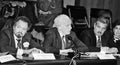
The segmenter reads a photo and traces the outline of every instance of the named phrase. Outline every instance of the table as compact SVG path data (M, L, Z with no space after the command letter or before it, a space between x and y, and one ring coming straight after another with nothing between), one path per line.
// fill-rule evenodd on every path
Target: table
M117 65L117 61L115 60L95 60L91 59L93 60L90 59L88 60L76 60L76 64L79 65ZM27 62L27 65L69 65L70 61L71 60L56 60L54 61L39 61Z
M28 60L24 61L22 60L20 61L13 61L1 64L0 65L69 65L70 61L71 60ZM79 65L117 65L117 60L106 60L92 59L85 59L81 60L76 60L76 64Z

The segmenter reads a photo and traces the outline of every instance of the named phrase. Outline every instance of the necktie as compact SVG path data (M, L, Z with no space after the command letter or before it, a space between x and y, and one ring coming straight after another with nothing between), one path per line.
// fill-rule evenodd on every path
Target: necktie
M96 47L101 47L102 45L101 37L99 35L98 38L97 42Z
M62 36L62 50L64 50L66 46L65 37L66 36ZM60 59L65 59L65 57L66 56L62 55L61 54Z
M20 49L22 49L22 46L21 39L17 39L18 43L17 42L17 47Z
M65 36L62 36L62 49L65 49L66 45L65 38Z

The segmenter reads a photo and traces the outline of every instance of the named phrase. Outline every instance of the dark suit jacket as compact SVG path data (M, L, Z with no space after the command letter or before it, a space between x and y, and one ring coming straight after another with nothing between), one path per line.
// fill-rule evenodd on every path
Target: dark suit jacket
M114 38L114 33L112 31L111 33L110 37L111 35L109 43L109 47L116 47L118 49L118 53L120 53L120 40L117 40L115 43Z
M96 37L94 33L93 29L86 29L88 30L84 30L80 35L81 37L81 41L85 43L88 47L89 49L89 51L94 51L92 52L98 51L96 52L100 51L100 48L97 48L96 45ZM102 44L104 46L108 46L109 39L110 37L109 38L109 34L106 30L106 33L105 31L101 38Z
M2 52L5 52L16 53L17 49L16 47L15 49L15 42L13 34L13 30L11 29L12 28L8 29L1 31L0 36L0 47ZM35 43L31 38L31 34L30 33L26 33L24 37L22 39L22 43L26 42L29 42L30 44L29 48L38 47L36 48L41 48L39 44ZM24 44L22 44L22 45L23 45ZM23 48L24 48L24 47L23 46Z
M62 47L62 43L60 35L58 32L57 28L53 28L49 30L46 34L44 45L45 49L46 52L57 53L59 53L59 51ZM66 37L66 50L68 48L72 48L74 50L83 51L87 51L88 49L86 45L78 39L74 32L70 31L72 32L68 35ZM69 40L68 39L67 37L70 36L71 36L73 41Z

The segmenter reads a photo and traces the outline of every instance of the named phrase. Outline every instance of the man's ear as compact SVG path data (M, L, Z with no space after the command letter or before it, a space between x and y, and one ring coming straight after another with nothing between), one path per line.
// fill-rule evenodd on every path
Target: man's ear
M14 30L15 26L15 25L13 25L12 27Z
M95 22L94 25L94 29L96 25L96 24Z
M114 32L115 28L114 27L112 31Z
M30 31L32 29L32 25L31 23L28 27L28 30L26 31Z

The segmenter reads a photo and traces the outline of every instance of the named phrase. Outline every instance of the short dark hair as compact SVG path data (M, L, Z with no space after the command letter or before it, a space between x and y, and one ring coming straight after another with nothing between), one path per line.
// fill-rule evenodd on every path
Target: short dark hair
M104 13L105 14L111 15L109 16L112 17L112 12L109 10L100 10L98 14L98 17L104 17Z
M102 23L107 24L108 27L109 23L108 19L106 19L102 17L101 17L99 18L98 18L96 22L98 22L98 21Z
M120 25L120 19L117 19L112 25L113 28L118 25Z
M16 23L17 22L20 20L24 21L24 22L28 23L28 27L30 28L32 24L31 24L29 19L25 16L20 16L18 17L14 20L13 25L13 27Z

